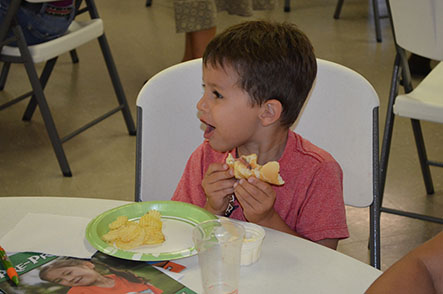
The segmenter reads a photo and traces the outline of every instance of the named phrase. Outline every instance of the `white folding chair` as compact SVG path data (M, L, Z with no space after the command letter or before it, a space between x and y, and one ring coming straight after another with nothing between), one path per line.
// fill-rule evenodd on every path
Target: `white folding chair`
M312 93L302 112L299 120L292 127L304 137L331 153L342 167L344 174L344 194L345 204L358 207L370 207L370 236L371 264L380 269L378 194L378 97L372 86L359 74L341 65L318 59L318 74ZM202 70L201 58L173 66L157 74L144 85L137 98L138 117L137 123L136 184L135 201L164 200L171 198L183 171L187 160L192 152L203 140L201 124L197 117L196 105L202 94L201 84Z
M124 92L103 30L103 21L99 17L97 9L93 0L85 0L86 7L80 9L81 0L77 0L77 14L89 12L91 19L84 21L73 21L66 34L53 40L32 46L27 45L20 27L15 20L15 16L23 0L15 0L11 2L6 16L0 27L0 61L5 62L0 76L0 90L3 90L11 63L23 63L32 87L32 91L18 97L0 105L1 110L25 99L25 98L32 97L22 119L30 121L38 105L50 139L64 177L72 175L62 144L75 136L108 117L118 112L122 112L129 134L135 135L136 130ZM74 50L83 44L98 39L117 98L118 102L117 106L74 131L64 137L60 137L54 122L43 90L47 83L59 55L70 52L74 62L78 61ZM38 77L35 64L46 62L40 77ZM26 0L30 2L50 2L50 0ZM8 37L8 31L13 31L13 37ZM7 46L16 41L17 47Z
M397 53L395 59L383 138L380 166L381 172L380 184L381 206L383 197L395 115L411 119L412 126L416 144L423 177L427 194L434 194L434 189L430 170L430 166L443 167L443 162L432 161L428 159L420 123L421 120L443 124L443 66L441 62L413 89L406 53L408 51L418 55L439 61L443 60L443 0L388 0L388 7L390 13ZM426 215L389 208L381 207L380 211L394 214L443 224L443 218ZM403 85L404 94L398 94L400 79Z
M202 95L202 73L201 58L173 66L162 71L151 78L140 91L137 100L137 117L136 170L136 201L157 200L170 200L182 174L188 158L195 148L203 142L203 133L201 124L197 116L196 104Z

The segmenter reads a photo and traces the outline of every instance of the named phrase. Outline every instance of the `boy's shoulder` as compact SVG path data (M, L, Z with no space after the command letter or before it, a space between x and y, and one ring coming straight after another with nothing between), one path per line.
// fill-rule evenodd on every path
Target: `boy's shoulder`
M319 147L295 132L290 132L287 145L283 155L279 162L280 162L280 174L285 179L294 179L294 184L298 183L298 185L309 185L314 178L321 179L321 181L330 182L338 181L342 176L342 170L339 164L330 153Z
M319 164L327 162L336 162L332 155L327 151L309 141L296 132L290 131L288 138L287 146L284 154L282 159L299 161L302 160L311 162L311 164L315 163Z

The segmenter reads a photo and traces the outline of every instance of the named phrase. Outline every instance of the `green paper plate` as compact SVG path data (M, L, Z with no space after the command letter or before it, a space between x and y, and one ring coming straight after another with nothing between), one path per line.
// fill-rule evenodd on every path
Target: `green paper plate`
M86 229L86 238L94 248L106 254L116 257L130 260L151 261L171 260L191 256L197 253L194 247L192 239L192 229L199 223L208 220L217 218L216 216L205 210L197 206L187 203L175 201L147 201L128 204L107 211L94 218L88 225ZM157 245L147 245L128 251L116 248L102 240L101 236L109 231L108 224L112 223L118 216L127 215L129 220L137 220L143 215L151 209L158 210L162 216L163 227L162 229L165 236L165 242Z

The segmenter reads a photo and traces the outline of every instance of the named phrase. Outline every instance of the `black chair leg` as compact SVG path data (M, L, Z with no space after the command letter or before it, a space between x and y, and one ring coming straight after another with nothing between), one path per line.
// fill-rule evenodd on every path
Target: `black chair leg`
M42 90L42 92L45 88L49 79L49 77L56 63L57 59L57 57L46 62L45 66L40 77L40 83ZM35 93L31 98L26 109L22 118L22 120L26 121L30 121L35 111L37 105L37 101L35 95Z
M337 19L339 19L340 15L344 0L338 0L334 14L334 18Z
M147 6L145 7L150 7L152 4L152 0L147 0L145 5Z
M398 93L398 89L400 70L400 56L401 55L397 54L395 59L393 72L391 80L391 85L388 104L383 136L381 152L380 163L380 199L379 204L381 208L383 198L386 179L387 172L387 168L389 157L395 116L393 112L393 107L396 97Z
M75 49L74 49L70 51L70 54L72 62L75 64L79 62L79 59L77 53Z
M136 129L129 107L114 61L106 38L104 34L98 38L98 39L103 56L105 60L108 71L110 75L113 86L125 121L128 131L130 135L136 135ZM93 0L86 0L87 5L91 18L99 18L98 12L95 4Z
M369 239L370 257L370 262L373 267L380 269L381 265L380 230L380 194L379 175L380 171L379 164L379 107L375 107L373 111L373 153L372 157L374 178L373 185L373 202L370 206L370 235Z
M136 135L136 129L123 88L114 62L104 33L99 39L100 46L111 78L115 93L116 93L117 99L122 108L121 110L126 123L127 128L130 135Z
M290 12L291 8L290 7L290 0L285 0L284 8L284 12Z
M4 62L1 73L0 78L0 91L4 89L8 75L11 63L9 62Z
M46 128L60 167L64 176L71 177L72 175L71 171L62 146L62 142L59 136L45 97L32 58L25 42L23 34L21 30L17 28L13 28L13 32L18 38L17 42L21 55L24 60L24 65L31 84L38 105Z
M380 22L380 17L378 0L372 0L373 7L374 21L375 22L376 38L377 42L382 42L382 36ZM335 18L333 19L339 19L344 1L345 0L338 0L333 17Z
M429 195L434 194L434 189L431 175L426 152L423 136L419 120L411 119L411 122L415 139L420 164L425 185L427 194Z
M376 38L377 42L382 42L382 36L380 22L380 17L378 0L372 0L373 6L374 19L376 34Z
M43 91L39 85L37 75L29 79L34 81L32 82L35 95L36 99L44 122L52 145L54 150L62 172L65 177L71 177L72 175L65 153L62 146L62 141L61 141L57 131L45 97Z

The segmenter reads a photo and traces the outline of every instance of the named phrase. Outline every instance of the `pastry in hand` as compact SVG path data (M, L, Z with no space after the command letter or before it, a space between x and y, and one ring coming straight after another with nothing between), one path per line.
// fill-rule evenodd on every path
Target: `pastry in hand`
M275 185L283 185L285 182L281 177L279 173L280 167L278 161L271 161L262 166L257 163L257 154L251 154L246 156L242 156L238 159L233 158L233 157L230 153L226 159L226 163L234 170L234 175L236 179L247 178L253 176L265 182Z

